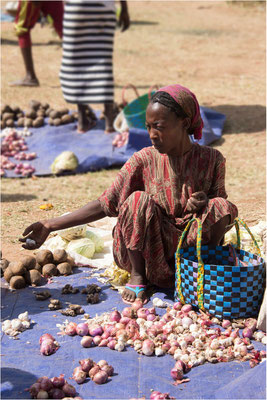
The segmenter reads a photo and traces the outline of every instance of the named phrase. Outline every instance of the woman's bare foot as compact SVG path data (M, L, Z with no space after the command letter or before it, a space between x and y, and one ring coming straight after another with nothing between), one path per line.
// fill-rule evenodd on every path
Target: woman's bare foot
M9 86L20 86L36 87L40 86L39 82L37 78L31 78L26 76L25 78L20 80L9 83Z
M104 106L104 111L105 125L105 129L104 133L107 134L115 132L115 130L113 126L113 124L117 114L115 109L114 107L114 103L106 103Z
M87 117L87 121L83 121L83 124L81 125L80 126L78 121L77 132L77 133L82 134L86 133L89 130L95 127L96 125L96 121L89 120Z
M80 134L82 134L93 128L96 124L96 119L94 119L88 116L88 106L85 104L79 104L77 105L78 109L78 125L77 132Z

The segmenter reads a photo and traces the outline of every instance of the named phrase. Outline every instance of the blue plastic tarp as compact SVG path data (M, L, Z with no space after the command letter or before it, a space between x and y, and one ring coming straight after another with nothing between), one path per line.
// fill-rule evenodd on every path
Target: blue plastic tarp
M120 311L125 307L118 292L111 289L109 285L98 282L95 278L90 278L91 269L83 267L75 269L73 275L66 277L55 277L54 282L37 288L30 287L12 292L7 289L2 289L2 320L15 318L27 309L32 320L31 328L21 333L18 340L14 340L2 333L1 344L2 363L1 378L1 399L27 399L31 397L25 390L41 376L53 377L63 373L68 382L74 385L79 395L84 399L119 399L123 400L145 396L149 400L151 389L170 393L175 399L266 399L266 361L251 369L248 362L239 362L235 361L227 363L205 364L194 368L186 375L191 381L174 387L170 374L175 362L172 356L168 355L161 357L148 357L139 354L132 348L128 347L122 352L113 351L108 348L99 347L83 348L80 343L81 337L58 336L59 329L55 324L62 324L66 319L77 323L82 322L82 316L70 317L63 316L59 311L49 311L47 306L50 300L42 301L35 300L34 292L39 292L45 289L50 291L52 298L59 299L62 303L62 308L66 308L69 303L80 304L91 317L104 312L109 312L116 308ZM73 371L79 364L79 360L90 357L97 362L103 358L114 367L115 374L105 385L97 385L89 379L80 386L70 379ZM86 295L81 293L68 295L61 295L61 288L67 283L80 289L91 283L96 283L102 287L101 302L93 305L86 303ZM52 334L61 345L55 354L48 356L41 355L39 351L39 337L46 332ZM155 296L173 303L173 291L158 291ZM264 344L253 341L254 347L261 350L265 348ZM167 311L162 309L156 309L161 315ZM146 307L152 307L151 299Z
M143 129L131 128L129 134L129 141L124 147L118 148L112 146L112 142L116 134L105 135L104 130L104 121L99 119L95 128L83 134L77 134L77 123L73 123L56 127L48 125L46 118L44 127L37 128L29 128L33 135L25 138L29 151L37 153L37 158L29 162L36 170L35 175L40 176L50 175L51 171L50 167L55 158L63 151L69 150L75 153L78 158L79 162L77 173L82 173L90 171L94 171L116 166L121 166L131 157L134 152L151 145L151 142L147 131ZM201 107L201 113L204 124L203 135L202 139L197 142L203 145L208 145L217 140L221 137L226 116L205 107ZM18 177L12 169L6 172L6 177ZM13 162L18 163L15 159L10 158Z

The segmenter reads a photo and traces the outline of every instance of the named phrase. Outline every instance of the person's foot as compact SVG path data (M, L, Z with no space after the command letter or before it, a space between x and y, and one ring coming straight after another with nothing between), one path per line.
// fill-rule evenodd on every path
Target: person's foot
M12 82L9 83L9 86L20 86L36 87L40 86L38 79L36 78L25 77L24 79L19 80Z
M86 133L88 131L96 126L96 121L94 120L89 120L87 117L85 121L84 119L81 124L78 119L77 133L82 134Z
M130 304L134 302L136 298L140 298L141 299L143 303L147 302L146 289L146 283L142 277L140 276L131 276L130 281L126 285L124 290L122 294L122 300Z
M96 119L91 116L88 115L91 109L85 104L78 104L78 122L77 133L82 134L93 128L96 124Z

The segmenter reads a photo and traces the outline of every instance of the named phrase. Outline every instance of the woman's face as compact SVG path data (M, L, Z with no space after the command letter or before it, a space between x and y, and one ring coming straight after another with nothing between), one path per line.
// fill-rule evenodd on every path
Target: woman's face
M182 155L186 146L187 146L190 141L187 131L187 119L178 118L175 113L171 111L165 106L157 102L155 103L150 103L147 108L146 113L146 126L153 145L161 154L176 155Z

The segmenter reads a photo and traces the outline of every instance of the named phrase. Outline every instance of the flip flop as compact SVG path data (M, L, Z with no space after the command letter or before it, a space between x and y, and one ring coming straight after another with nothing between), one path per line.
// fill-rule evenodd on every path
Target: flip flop
M133 291L135 294L137 299L138 294L142 291L145 291L147 287L147 285L135 285L127 284L124 288ZM122 301L126 304L133 304L133 302L128 301L122 298ZM143 302L144 306L148 301L148 299L145 299Z

